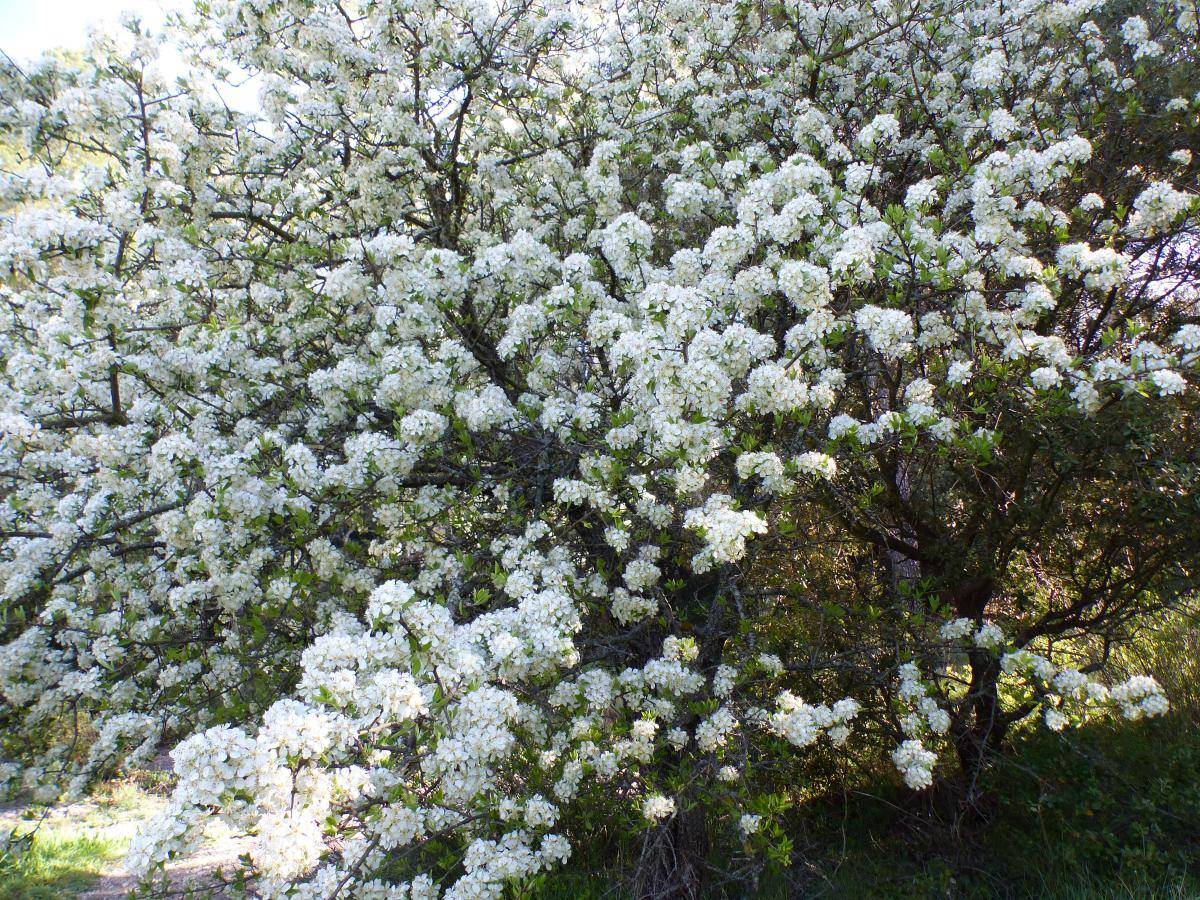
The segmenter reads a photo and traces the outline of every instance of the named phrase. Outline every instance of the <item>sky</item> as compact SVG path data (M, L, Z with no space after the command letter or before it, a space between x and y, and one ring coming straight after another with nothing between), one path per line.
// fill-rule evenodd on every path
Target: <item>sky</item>
M18 63L26 63L37 58L46 50L57 48L82 48L90 25L115 23L122 12L128 11L137 14L148 28L156 32L162 24L167 10L190 8L190 0L0 0L0 49ZM256 79L235 78L236 84L221 85L221 98L236 109L251 113L258 108L258 83ZM160 59L161 73L169 78L180 73L184 64L180 55L166 47Z
M139 14L149 27L156 27L162 22L164 6L179 8L180 0L74 0L0 0L0 49L18 61L28 61L39 56L43 51L57 47L82 47L89 24L103 22L115 22L120 13L127 10Z

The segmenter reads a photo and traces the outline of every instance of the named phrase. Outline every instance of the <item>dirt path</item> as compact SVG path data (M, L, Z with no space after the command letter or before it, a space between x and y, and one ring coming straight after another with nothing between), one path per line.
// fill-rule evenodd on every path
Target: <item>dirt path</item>
M217 873L232 874L238 868L238 857L248 850L248 840L230 833L220 834L210 833L200 850L188 858L174 861L166 867L172 894L192 889L201 898L223 898L231 896L218 887ZM120 863L101 876L89 889L79 895L79 900L114 900L127 897L136 884L135 880Z

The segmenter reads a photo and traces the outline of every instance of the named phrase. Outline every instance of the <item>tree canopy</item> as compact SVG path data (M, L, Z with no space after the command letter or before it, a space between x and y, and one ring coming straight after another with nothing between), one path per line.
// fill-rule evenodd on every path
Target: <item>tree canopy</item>
M806 758L842 745L885 755L913 790L956 778L963 803L1012 724L1039 715L1052 730L1107 712L1133 719L1166 713L1169 702L1153 678L1107 679L1104 662L1150 613L1177 608L1197 591L1200 533L1197 365L1200 361L1200 33L1195 0L771 0L203 0L167 36L190 55L187 77L162 76L159 41L133 20L78 59L0 66L0 127L9 150L0 185L0 707L9 779L53 795L172 747L178 783L170 806L135 843L130 862L149 878L215 815L257 835L248 872L266 897L493 898L570 858L575 810L601 810L645 838L631 878L639 896L697 896L714 876L704 854L725 841L731 868L780 848L776 801L759 772L801 772ZM258 109L239 113L220 100L222 80L249 75L261 85Z

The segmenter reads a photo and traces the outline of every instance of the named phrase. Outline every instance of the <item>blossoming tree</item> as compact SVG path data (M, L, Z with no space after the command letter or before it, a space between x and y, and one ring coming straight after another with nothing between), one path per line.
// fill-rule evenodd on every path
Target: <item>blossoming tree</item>
M604 807L644 837L632 883L641 896L696 896L706 888L705 852L723 838L753 853L778 849L777 802L760 791L755 773L855 739L879 746L913 790L931 785L936 766L962 780L961 802L1013 723L1037 714L1053 729L1108 710L1135 720L1168 709L1153 679L1106 680L1106 651L1145 615L1194 592L1200 551L1195 381L1200 359L1197 10L1194 0L966 0L793 2L657 0L206 0L175 33L193 61L185 80L161 75L157 42L135 24L92 45L84 62L4 66L0 119L14 158L0 181L0 580L3 609L0 692L9 778L52 794L172 747L178 783L170 806L134 844L130 863L149 878L217 816L256 835L247 872L266 897L492 897L569 859L573 810ZM229 58L262 87L254 114L233 112L219 94Z

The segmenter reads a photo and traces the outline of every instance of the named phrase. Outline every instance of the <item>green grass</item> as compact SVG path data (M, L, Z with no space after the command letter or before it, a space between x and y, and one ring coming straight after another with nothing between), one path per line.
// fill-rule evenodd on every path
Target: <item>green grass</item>
M0 900L55 900L78 893L85 889L125 851L125 842L87 833L80 834L77 828L64 829L45 825L33 835L31 844L8 851L0 851Z
M146 779L129 779L102 786L88 801L49 809L36 805L25 808L18 816L6 814L0 825L0 900L58 900L78 894L94 883L98 876L115 868L126 851L136 827L162 804L162 800L146 790Z
M1047 880L1045 890L1041 895L1052 900L1128 900L1133 897L1142 900L1192 900L1200 895L1200 891L1194 881L1183 874L1154 877L1143 873L1133 873L1127 876L1098 873L1077 869L1067 876Z

